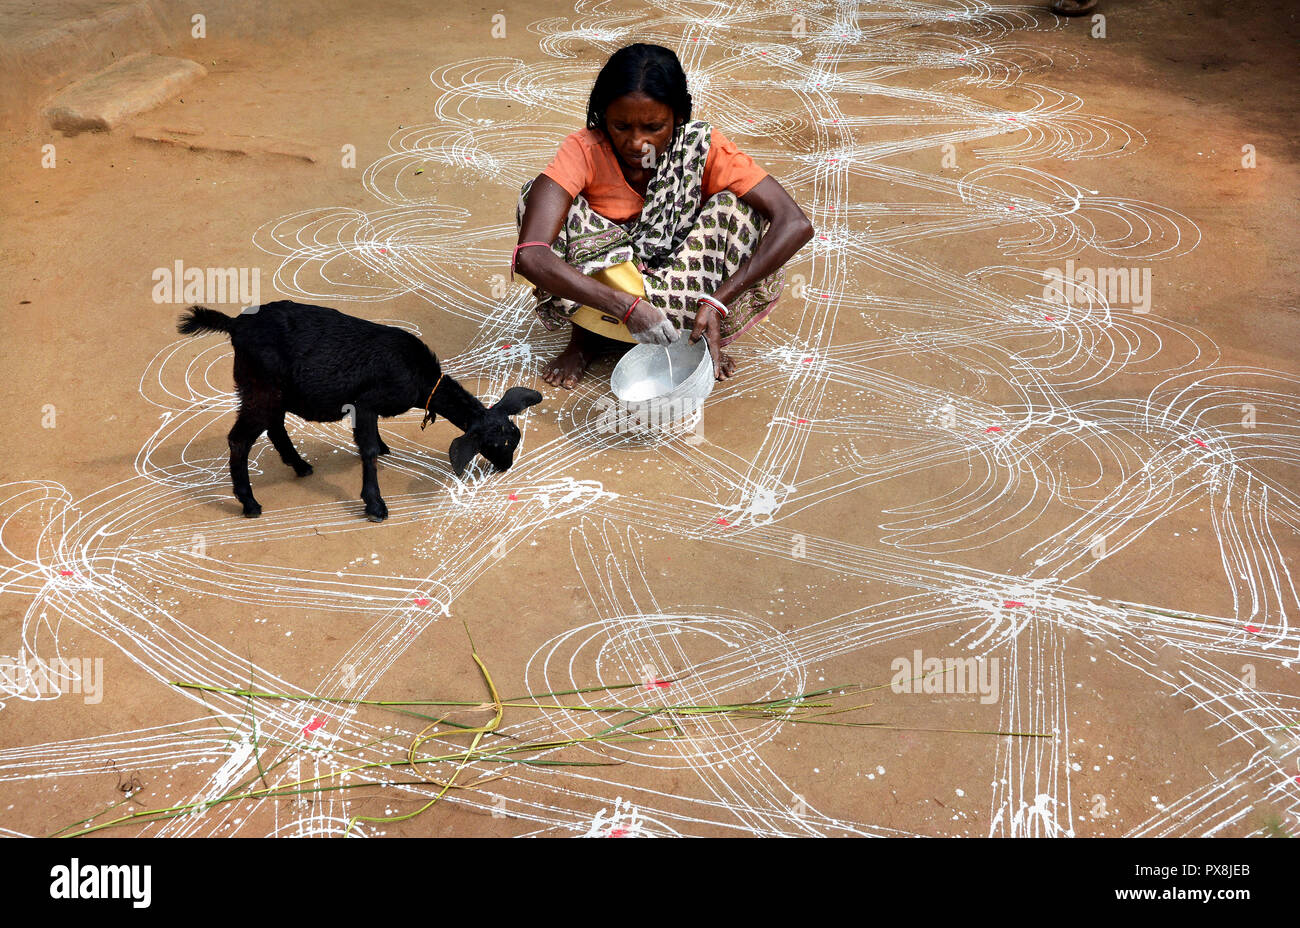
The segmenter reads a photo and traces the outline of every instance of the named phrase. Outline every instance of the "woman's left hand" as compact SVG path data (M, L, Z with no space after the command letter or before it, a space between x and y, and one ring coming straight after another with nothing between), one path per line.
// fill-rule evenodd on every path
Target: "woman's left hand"
M723 354L720 344L720 329L718 310L706 303L701 303L698 307L693 328L690 337L692 343L697 342L701 336L705 337L713 362L716 381L729 378L731 371L730 359Z

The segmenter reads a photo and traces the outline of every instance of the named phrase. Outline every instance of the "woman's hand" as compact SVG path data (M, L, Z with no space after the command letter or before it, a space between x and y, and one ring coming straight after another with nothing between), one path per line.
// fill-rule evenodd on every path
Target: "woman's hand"
M691 343L697 342L702 335L706 340L712 358L716 380L726 380L732 372L731 359L722 352L720 344L720 328L719 315L715 307L701 301L698 305L694 326L690 336Z
M647 300L621 291L614 291L618 294L619 316L624 316L635 302L635 308L627 319L626 324L630 332L638 342L665 346L671 344L679 337L679 333L663 311L656 308Z

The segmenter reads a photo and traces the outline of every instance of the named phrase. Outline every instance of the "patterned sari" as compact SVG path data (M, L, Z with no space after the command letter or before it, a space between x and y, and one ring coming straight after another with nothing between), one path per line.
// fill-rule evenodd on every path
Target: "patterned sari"
M550 246L556 255L585 274L630 261L640 269L648 302L664 311L675 327L688 333L693 326L699 295L710 295L753 254L768 223L765 218L733 193L724 190L702 202L702 177L712 131L706 121L692 121L679 127L647 186L641 213L623 226L595 212L580 193L575 196L559 238ZM720 320L721 345L728 343L762 319L772 309L784 286L784 272L779 268L732 300L728 317ZM537 314L550 331L569 321L581 304L535 288ZM521 224L532 179L523 185L517 205L517 227Z

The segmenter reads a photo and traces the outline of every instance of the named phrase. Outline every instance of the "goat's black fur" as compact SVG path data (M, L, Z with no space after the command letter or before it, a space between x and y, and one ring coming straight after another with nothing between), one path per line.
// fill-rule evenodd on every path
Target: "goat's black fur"
M247 516L260 516L261 508L253 496L247 472L247 456L255 440L265 431L282 458L300 477L312 473L311 465L300 457L283 426L286 411L309 421L333 422L353 414L354 436L363 461L363 498L368 519L381 522L388 514L377 485L376 457L390 452L378 432L378 418L396 416L412 408L422 408L437 384L429 412L442 415L465 433L452 441L448 454L458 477L477 453L483 455L499 472L510 468L521 433L509 417L542 400L540 392L520 387L511 388L499 402L489 409L450 376L443 376L439 361L423 342L410 332L343 314L333 309L283 300L247 309L236 317L196 305L178 319L178 332L189 336L208 331L228 333L234 349L234 381L242 403L228 438L233 489Z

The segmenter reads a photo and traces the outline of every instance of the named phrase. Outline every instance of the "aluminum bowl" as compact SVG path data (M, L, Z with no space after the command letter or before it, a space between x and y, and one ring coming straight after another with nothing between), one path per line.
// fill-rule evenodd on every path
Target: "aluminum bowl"
M610 382L611 390L619 401L625 403L644 403L648 401L672 401L698 405L708 396L715 384L713 362L704 337L692 345L688 333L684 332L668 347L640 343L628 350L612 372Z

